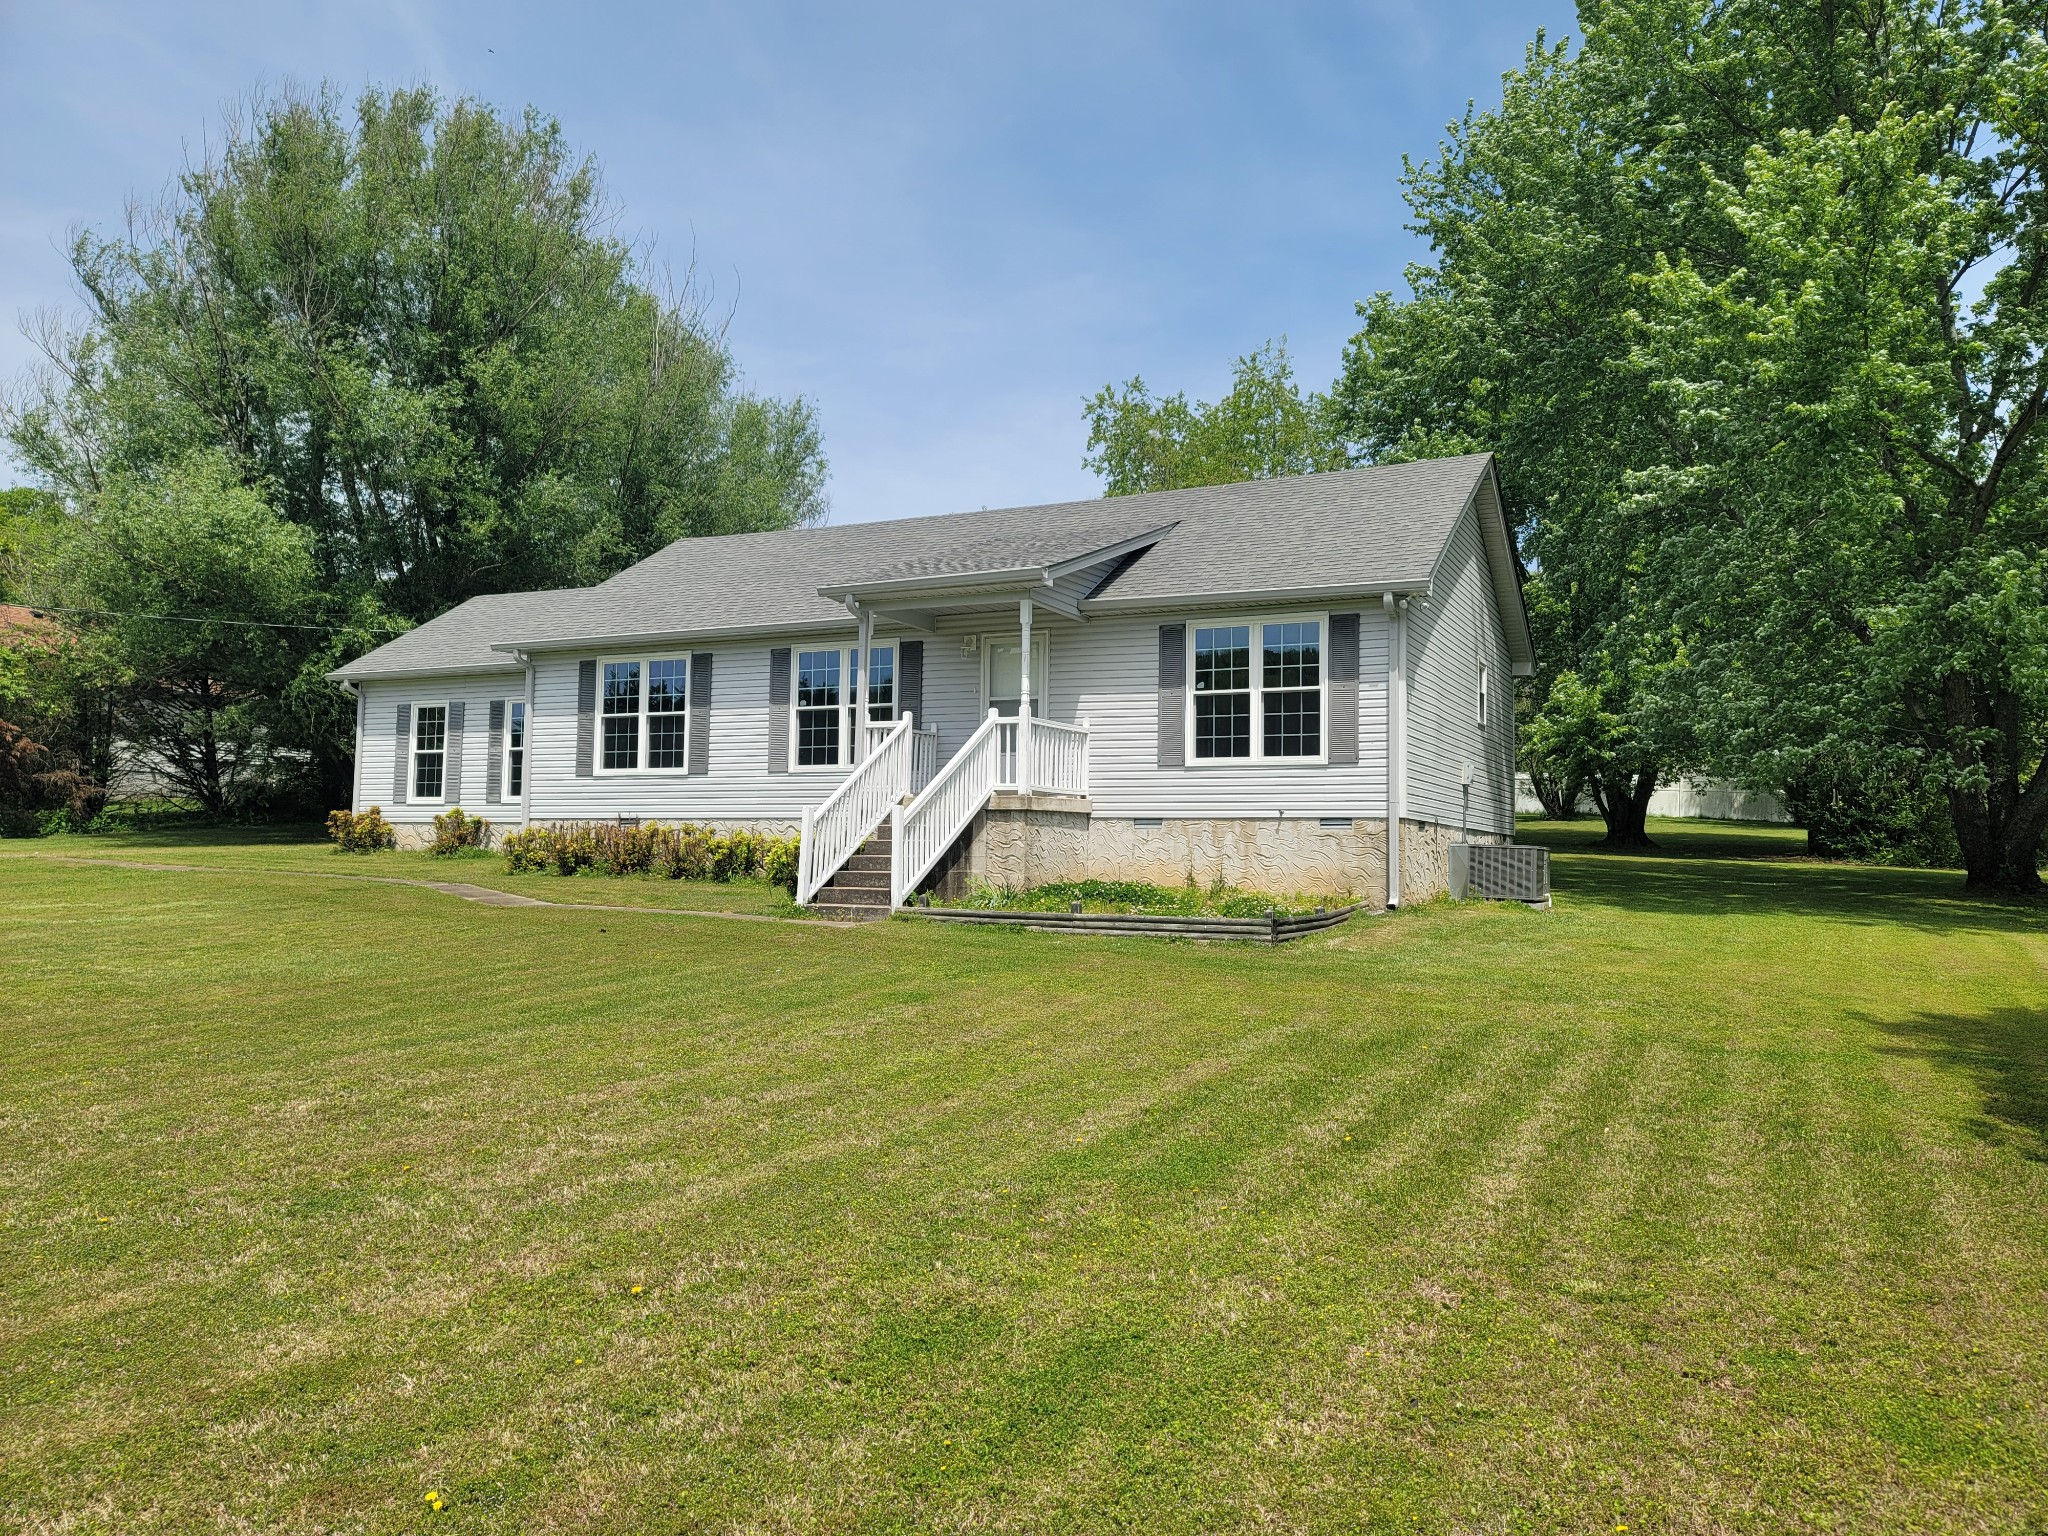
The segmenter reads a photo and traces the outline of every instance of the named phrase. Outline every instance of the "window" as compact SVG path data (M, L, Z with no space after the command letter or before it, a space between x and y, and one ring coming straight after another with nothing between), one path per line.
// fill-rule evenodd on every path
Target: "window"
M1262 624L1262 653L1263 755L1268 758L1315 758L1322 754L1321 725L1320 623L1300 621Z
M524 701L508 701L504 772L507 799L517 800L523 796L526 708Z
M687 662L680 659L650 661L648 683L648 734L647 767L652 769L686 770L687 696Z
M800 652L796 659L796 761L799 766L835 766L839 762L842 716L840 679L843 653L837 650Z
M601 764L604 769L614 771L638 768L641 706L641 664L637 662L609 662L603 666L603 726Z
M1191 628L1192 676L1190 715L1193 762L1240 760L1320 761L1324 753L1324 696L1321 662L1322 620L1314 618L1280 618Z
M412 796L415 800L432 801L444 799L447 716L447 704L419 704L414 707L413 741Z
M680 773L688 768L688 660L680 657L603 661L599 772L663 771Z
M1249 625L1195 629L1194 697L1195 755L1198 759L1250 758L1252 701Z
M870 648L864 690L857 647L803 651L796 653L793 704L792 760L795 767L836 767L851 764L855 697L865 691L869 721L887 724L895 719L894 646Z
M895 653L893 647L879 648L870 650L867 690L869 720L876 722L892 722L895 718L894 665Z
M1478 672L1476 707L1476 720L1478 725L1483 728L1487 725L1488 701L1488 671L1483 665Z

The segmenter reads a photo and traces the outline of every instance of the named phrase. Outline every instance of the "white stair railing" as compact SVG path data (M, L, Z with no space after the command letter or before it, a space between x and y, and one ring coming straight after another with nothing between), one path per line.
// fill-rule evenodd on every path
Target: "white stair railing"
M912 794L920 792L928 785L938 766L938 731L913 726L911 733L911 780L908 792ZM896 724L892 720L867 723L867 748L870 753L883 742Z
M1013 762L1016 721L1000 718L993 709L967 741L908 806L900 806L893 812L891 906L899 907L981 810L1000 783L1002 741L1007 737Z
M1088 765L1089 729L1085 720L1076 725L1034 717L1029 739L1029 753L1033 760L1029 786L1032 791L1076 795L1088 793Z
M805 906L893 811L911 788L913 719L907 712L876 740L870 735L867 756L820 806L803 811L796 900Z

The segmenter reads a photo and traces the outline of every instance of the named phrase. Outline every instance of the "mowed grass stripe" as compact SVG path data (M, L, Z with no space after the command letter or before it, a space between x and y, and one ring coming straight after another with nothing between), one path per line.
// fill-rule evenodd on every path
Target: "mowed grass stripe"
M2005 1529L2042 1509L2044 1177L2025 1149L2043 942L2027 914L1964 908L1917 878L1692 859L1623 864L1562 853L1557 913L1427 908L1273 952L891 926L851 933L622 914L474 908L422 891L298 879L10 868L0 907L0 969L23 1025L0 1040L0 1122L36 1151L0 1169L10 1241L0 1253L0 1511L26 1529L416 1530L422 1488L449 1493L448 1529L1427 1529Z

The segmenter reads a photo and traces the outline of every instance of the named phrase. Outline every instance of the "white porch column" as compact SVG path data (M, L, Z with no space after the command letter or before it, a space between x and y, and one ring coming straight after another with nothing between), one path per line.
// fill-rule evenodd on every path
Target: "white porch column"
M853 696L853 733L851 761L857 764L866 757L869 681L867 676L873 635L873 611L862 604L857 607L858 627L857 652L850 687Z
M1031 673L1033 600L1028 594L1020 599L1020 695L1017 740L1019 789L1027 795L1034 789L1031 750L1032 684Z

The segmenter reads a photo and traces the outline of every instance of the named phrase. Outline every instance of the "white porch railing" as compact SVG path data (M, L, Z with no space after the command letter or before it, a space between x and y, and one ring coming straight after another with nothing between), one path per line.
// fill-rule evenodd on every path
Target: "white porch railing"
M921 792L929 783L937 768L938 750L938 732L934 729L921 729L913 727L911 734L911 777L908 793ZM868 722L866 744L868 753L872 753L894 727L894 722Z
M910 805L897 808L892 833L891 907L899 906L959 836L997 788L1001 738L1006 731L1014 745L1015 721L1006 721L992 710L963 746Z
M802 823L796 900L806 905L899 804L911 785L913 720L907 713L888 727L876 741L871 734L866 757L819 807L805 810Z
M1088 726L1032 718L1028 735L1032 771L1025 782L1019 779L1018 719L998 716L993 709L966 743L909 805L897 808L892 833L892 906L901 906L997 790L1020 789L1079 795L1088 793Z
M1076 725L1033 717L1031 724L1029 749L1032 766L1028 790L1084 796L1088 790L1088 768L1089 729L1085 720Z

